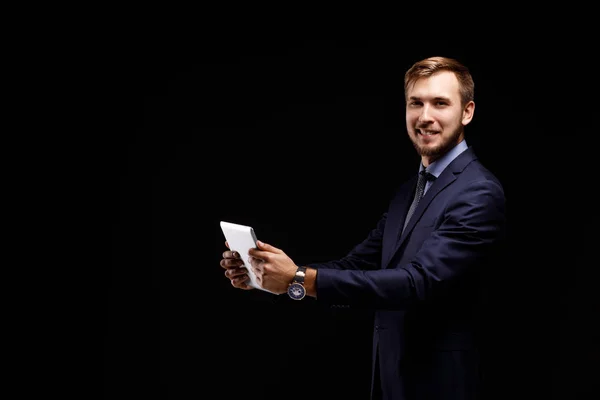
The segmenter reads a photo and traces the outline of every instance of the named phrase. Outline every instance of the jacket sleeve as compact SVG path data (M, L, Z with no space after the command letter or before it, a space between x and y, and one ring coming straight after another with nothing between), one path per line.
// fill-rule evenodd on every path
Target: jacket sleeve
M446 204L430 233L417 232L417 226L410 235L425 235L410 240L421 240L422 244L408 262L393 264L385 269L367 270L345 269L340 271L327 269L319 270L317 274L317 298L322 301L338 304L354 304L382 309L404 309L416 302L423 301L443 292L468 271L478 267L490 253L492 247L503 235L505 223L505 201L503 189L497 182L490 180L484 180L469 183L469 189L459 193ZM351 256L363 257L367 254L372 254L376 251L368 246L372 243L367 239L338 265L362 266L366 262L355 262ZM371 235L380 241L380 225Z

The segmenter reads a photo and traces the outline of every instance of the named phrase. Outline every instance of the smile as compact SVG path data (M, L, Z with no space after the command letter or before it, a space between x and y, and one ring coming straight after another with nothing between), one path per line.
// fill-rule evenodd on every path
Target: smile
M439 132L433 131L425 131L418 129L417 130L418 134L425 136L429 136L437 134Z

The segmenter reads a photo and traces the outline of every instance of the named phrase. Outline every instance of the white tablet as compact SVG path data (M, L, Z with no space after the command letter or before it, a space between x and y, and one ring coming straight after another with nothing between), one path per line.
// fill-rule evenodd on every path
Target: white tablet
M248 272L248 275L250 279L249 285L262 290L273 293L265 289L264 289L257 283L255 275L248 260L248 251L252 248L257 248L257 239L254 231L252 227L229 222L221 221L220 225L224 235L229 245L230 250L238 252Z

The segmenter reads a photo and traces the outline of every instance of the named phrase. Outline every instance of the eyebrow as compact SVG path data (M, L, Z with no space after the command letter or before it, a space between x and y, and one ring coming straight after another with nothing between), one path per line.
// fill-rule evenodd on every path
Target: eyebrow
M432 99L434 100L441 100L445 101L450 102L450 98L442 96L437 96ZM417 96L411 96L410 95L409 100L421 100L421 98Z

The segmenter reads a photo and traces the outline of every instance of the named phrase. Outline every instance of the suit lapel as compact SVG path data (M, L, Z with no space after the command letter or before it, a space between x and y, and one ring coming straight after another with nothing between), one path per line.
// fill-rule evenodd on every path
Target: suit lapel
M450 171L446 170L433 182L419 203L400 238L397 244L395 251L400 247L417 222L419 221L425 211L428 207L432 200L434 198L446 187L456 179L455 175Z
M401 232L408 209L414 195L414 189L417 177L416 174L410 182L409 190L405 190L403 194L398 196L391 209L388 218L393 218L389 221L398 221L394 226L392 232L387 237L387 244L386 248L392 249L386 257L383 268L387 268L389 263L402 245L433 199L446 187L456 180L456 175L462 172L467 165L476 158L472 148L468 148L447 166L437 179L433 182L419 203L405 229L401 234ZM391 241L396 240L395 244Z
M386 233L383 240L383 248L388 250L383 256L383 262L382 267L384 269L396 250L396 245L401 232L408 209L414 195L417 178L416 174L412 179L406 182L406 184L400 187L397 195L390 206L386 221Z

